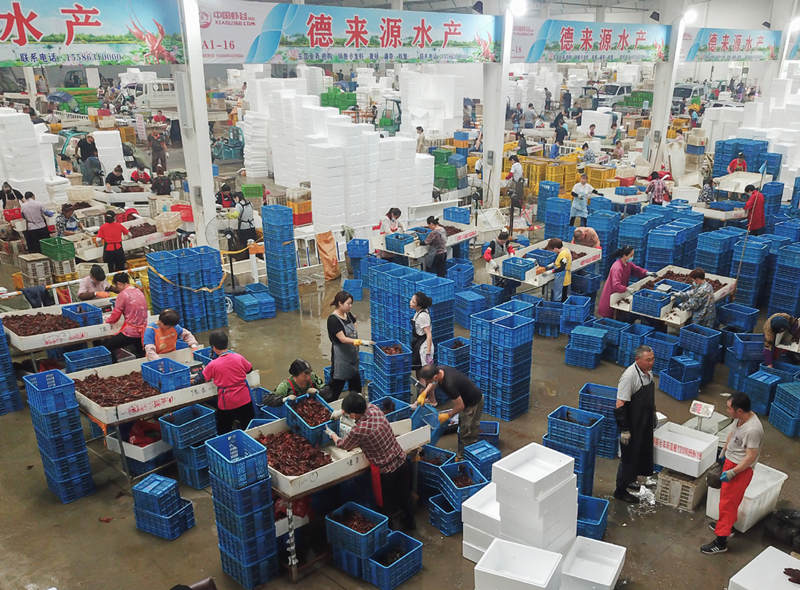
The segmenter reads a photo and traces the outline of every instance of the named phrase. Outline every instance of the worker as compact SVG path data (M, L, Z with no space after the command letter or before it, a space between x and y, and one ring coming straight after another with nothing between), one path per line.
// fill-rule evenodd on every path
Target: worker
M623 137L623 132L618 126L616 122L613 122L611 126L611 135L610 139L611 143L617 146L621 141Z
M410 309L414 310L414 315L411 320L411 333L412 369L416 370L423 366L433 362L434 348L432 337L432 324L429 310L433 302L429 296L422 292L417 292L412 297L409 304Z
M730 162L727 169L729 174L740 171L747 172L747 164L743 152L739 152L736 157Z
M159 196L167 196L171 194L172 187L172 183L169 178L165 174L165 169L159 166L155 171L156 175L151 184L151 192Z
M425 263L426 271L435 274L440 277L446 277L447 244L446 246L447 237L446 230L439 224L439 219L433 216L429 216L426 221L428 229L431 230L424 239L424 243L430 247L425 257Z
M588 183L588 177L585 173L580 175L580 181L574 185L571 192L572 200L570 214L570 226L574 225L576 218L578 221L578 225L582 226L586 223L588 216L588 207L589 199L591 194L599 194L592 185Z
M155 114L152 118L153 123L166 124L167 120L162 111L158 110L156 116Z
M448 410L439 414L439 423L443 424L450 421L455 415L459 414L458 447L458 458L463 457L464 448L476 442L480 434L480 422L484 401L481 391L465 374L454 368L431 364L423 367L418 373L420 381L425 387L412 406L414 410L419 405L435 400L434 393L438 389L453 401L453 406Z
M536 112L535 111L532 103L528 103L527 108L523 114L524 128L533 128L536 116Z
M716 201L715 197L713 185L713 178L709 177L704 179L702 188L700 193L698 197L698 202L709 203Z
M368 340L362 340L358 338L357 327L357 319L351 312L354 297L348 292L343 290L337 293L330 305L334 308L333 312L328 316L327 323L328 336L331 343L331 379L330 386L334 400L338 399L341 394L345 384L349 382L349 390L361 393L362 385L359 370L359 357L358 348L363 344L368 345L372 343Z
M394 207L392 207L381 220L379 226L379 231L380 235L385 235L404 231L403 224L398 220L401 216L401 209Z
M622 143L619 139L615 142L615 146L612 155L614 159L620 160L625 156L625 151Z
M229 184L225 183L226 184L221 185L220 190L216 194L216 204L221 206L224 208L234 208L236 204L236 200L231 188Z
M498 235L496 239L490 242L484 252L483 257L489 267L496 272L500 272L500 268L495 259L508 255L514 255L515 251L513 246L510 241L510 234L506 231L501 231ZM505 300L511 297L520 283L511 279L502 276L492 275L492 281L493 285L503 287L504 291L503 295L501 299Z
M124 180L123 171L121 165L116 165L112 171L106 176L105 181L105 187L107 192L112 190L112 187L117 187L121 185Z
M106 280L106 276L105 272L101 266L97 264L93 264L90 269L90 274L80 280L78 288L78 298L83 301L98 298L103 298L108 297L111 286Z
M173 309L167 308L160 312L158 320L145 328L142 341L147 360L159 360L160 355L175 352L178 338L193 349L200 347L196 339L189 330L179 325L179 314Z
M653 369L655 359L653 349L645 344L635 349L635 361L623 373L619 380L614 414L620 433L619 438L621 455L616 478L616 487L613 498L630 503L638 503L639 499L628 491L628 486L634 483L639 475L650 476L653 472L653 432L656 426Z
M587 142L582 145L583 156L582 154L582 162L585 164L593 164L597 161L597 156L593 150L592 150Z
M563 144L563 140L556 138L555 142L552 144L549 155L550 159L557 159L560 154L560 150Z
M90 172L90 158L98 159L98 151L96 146L94 137L90 134L88 134L78 141L76 148L83 182L87 183L92 180L92 175Z
M102 240L104 244L103 255L103 262L107 264L110 272L121 271L125 270L125 253L122 244L122 238L123 234L128 235L132 232L116 219L116 214L112 211L107 211L105 215L105 223L98 229L97 238Z
M359 393L350 393L342 402L341 411L356 423L343 439L326 427L326 432L337 447L349 451L357 447L362 450L373 471L378 477L374 478L373 489L376 503L386 516L393 517L398 511L402 511L403 524L392 523L392 528L415 529L411 466L391 427L382 410L376 405L369 403Z
M744 207L748 215L748 231L753 235L760 235L764 232L765 222L765 200L764 195L751 184L746 186L745 191L748 199Z
M117 322L121 316L125 319L123 325L119 332L105 341L105 346L112 351L131 345L135 348L137 357L143 356L142 338L148 320L147 301L143 292L135 286L131 285L129 275L125 272L119 272L112 279L113 289L118 293L114 303L114 308L110 316L106 319L106 323L113 324Z
M517 133L518 147L517 154L520 156L527 156L527 152L528 148L526 139L523 133Z
M545 96L544 107L545 111L550 111L551 109L552 96L552 92L546 87L544 88Z
M590 124L589 129L589 136L593 138L594 136L595 138L596 128L596 124Z
M676 294L675 297L680 309L692 312L693 323L710 328L715 328L716 324L716 303L714 299L714 290L712 285L705 277L705 271L701 268L695 268L689 274L689 279L691 279L693 286L690 290Z
M617 293L624 293L629 290L628 285L631 274L638 278L643 278L649 274L647 270L638 266L632 262L634 255L634 248L628 245L622 247L614 253L612 257L615 261L611 266L610 270L598 303L597 315L606 318L614 318L614 311L610 305L610 299L612 294Z
M216 404L217 409L216 413L217 429L218 434L224 434L234 430L238 423L238 428L245 428L254 417L254 413L249 386L247 382L247 374L251 372L253 368L252 364L243 356L228 349L228 336L223 330L215 330L210 333L209 340L213 353L217 355L202 371L202 378L207 382L212 381L218 389Z
M774 362L780 357L781 350L776 347L777 335L787 333L790 337L790 341L795 341L800 340L800 318L796 318L787 313L775 313L766 320L763 325L764 344L763 353L763 364L772 368Z
M571 107L572 95L568 89L563 93L561 102L562 106L563 113L568 113Z
M131 181L143 184L148 184L152 181L150 174L147 172L143 163L139 162L137 165L137 169L131 173Z
M650 195L650 205L661 205L670 200L668 189L665 182L661 177L658 172L655 171L651 173L650 182L645 192Z
M26 223L26 228L23 233L26 243L27 253L41 253L40 240L51 236L48 227L48 223L44 217L53 217L55 213L44 207L41 203L36 200L33 192L27 191L24 195L24 201L21 206L21 214Z
M245 197L242 192L236 193L237 201L234 212L238 219L237 224L237 241L240 248L246 247L249 240L256 242L258 237L255 227L252 203Z
M701 547L701 552L709 555L726 552L728 538L732 533L733 524L738 520L739 508L749 484L754 477L753 466L758 462L764 434L761 422L751 408L751 400L745 393L735 392L726 401L728 416L733 419L733 427L720 454L725 458L720 477L719 517L716 523L711 523L716 536L713 541Z
M522 209L524 194L524 174L522 166L517 155L515 154L509 158L512 163L510 171L506 176L506 180L511 180L510 211L509 232L513 235L514 221L514 212L515 208Z
M74 214L74 206L70 203L66 203L61 207L61 212L55 219L56 236L60 237L73 235L83 228Z
M424 130L422 126L417 126L416 129L417 134L416 145L416 153L424 154L428 152L425 147L425 139Z
M8 182L3 182L2 186L2 190L0 190L0 199L2 199L3 209L20 207L23 200L23 195L19 190L13 189Z
M151 153L151 169L156 170L159 166L166 170L167 168L167 162L166 141L160 130L154 130L148 137L148 142Z
M545 250L556 252L557 256L555 262L549 266L553 269L554 279L551 285L551 301L564 301L569 294L571 282L571 274L572 254L568 247L564 246L562 240L558 238L551 238L545 246Z
M577 227L574 231L572 243L581 245L592 248L603 249L597 232L591 227Z
M323 380L314 373L311 364L300 358L293 360L289 368L289 377L276 386L272 392L263 396L262 401L264 405L274 407L279 406L288 401L293 401L299 396L307 394L318 394L327 402L334 401L330 388L324 384Z
M517 102L515 107L511 110L510 115L510 119L515 133L518 133L520 128L523 116L523 110L521 106L521 103Z

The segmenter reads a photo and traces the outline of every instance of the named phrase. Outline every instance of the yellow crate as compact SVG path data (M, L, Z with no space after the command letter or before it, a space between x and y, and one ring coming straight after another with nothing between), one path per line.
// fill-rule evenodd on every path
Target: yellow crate
M615 188L620 186L619 179L614 178L612 179L606 179L605 182L606 185L605 188Z
M577 163L579 156L577 152L573 152L571 153L562 155L558 157L558 160L562 162L572 162Z
M146 257L138 257L136 258L128 258L126 262L126 269L131 270L129 269L140 267L147 267L147 261Z
M454 139L453 144L456 148L469 148L470 144L469 140L455 140Z
M73 272L75 273L70 273L62 275L53 275L53 283L59 283L71 281L78 279L78 272Z
M637 135L637 129L633 128L629 128L627 133L629 137L631 137L635 138Z
M674 139L677 135L677 133L674 128L669 128L667 131L667 138L670 139Z
M294 214L303 214L311 212L311 200L299 202L291 201L287 202Z
M476 156L468 156L467 159L467 166L470 173L473 173L475 169L475 164L479 158Z

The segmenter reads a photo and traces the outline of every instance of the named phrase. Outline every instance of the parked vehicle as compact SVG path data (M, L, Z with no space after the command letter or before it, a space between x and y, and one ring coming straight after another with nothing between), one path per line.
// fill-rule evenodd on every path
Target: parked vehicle
M682 102L685 98L687 107L694 99L702 100L704 91L702 85L690 84L680 84L675 86L673 93L671 110L672 114L676 114L680 112Z
M624 101L625 97L631 94L631 85L613 84L605 84L600 90L598 100L598 105L601 106L611 107L620 102Z

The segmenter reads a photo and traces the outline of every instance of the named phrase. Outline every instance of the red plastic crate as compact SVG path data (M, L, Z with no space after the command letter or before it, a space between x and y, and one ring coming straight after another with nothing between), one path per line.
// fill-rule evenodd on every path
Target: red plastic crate
M297 214L293 214L293 225L298 226L307 225L312 223L312 212Z
M180 212L181 216L181 220L184 222L193 222L194 220L191 205L183 204L175 204L171 206L171 211L176 211Z
M619 186L627 187L632 186L635 184L635 177L616 177L616 178L619 182Z
M3 215L6 221L10 221L22 218L21 208L10 208L12 209L7 209L3 211Z

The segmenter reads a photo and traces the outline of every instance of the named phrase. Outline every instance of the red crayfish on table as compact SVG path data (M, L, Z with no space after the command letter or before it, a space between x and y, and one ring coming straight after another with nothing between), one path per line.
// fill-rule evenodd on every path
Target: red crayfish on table
M3 325L16 334L20 336L28 336L60 331L79 327L79 324L75 321L62 315L49 314L43 313L37 313L32 315L12 316L5 317L3 320Z
M81 380L75 380L76 390L103 407L110 407L153 396L162 395L159 391L143 381L141 373L133 372L127 375L106 377L100 377L96 375L90 375Z
M290 432L283 432L275 434L261 435L256 440L267 448L269 465L284 475L298 476L331 463L331 457L314 447L303 436Z

